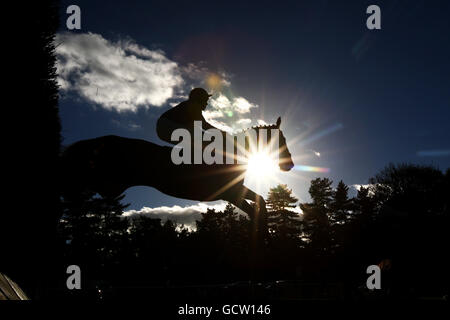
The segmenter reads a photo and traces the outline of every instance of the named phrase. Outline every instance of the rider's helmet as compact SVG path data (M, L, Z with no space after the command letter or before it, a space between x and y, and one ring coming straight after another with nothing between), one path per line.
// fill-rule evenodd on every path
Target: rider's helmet
M193 89L192 89L189 95L189 100L198 101L206 100L213 95L209 94L208 93L205 89L201 88L195 88Z

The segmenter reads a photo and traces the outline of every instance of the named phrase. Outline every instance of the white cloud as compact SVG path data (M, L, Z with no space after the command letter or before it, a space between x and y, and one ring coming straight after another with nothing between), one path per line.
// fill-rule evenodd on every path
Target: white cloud
M210 103L213 108L219 110L223 110L226 112L230 111L232 112L236 112L240 114L244 114L249 113L251 108L257 108L258 106L250 102L243 97L239 97L230 99L223 94L221 92L217 97L213 97L210 99Z
M205 118L209 124L210 123L213 126L219 129L220 130L227 132L231 134L233 134L234 131L233 128L232 128L225 123L225 122L213 119L209 119Z
M294 212L300 215L298 218L301 219L303 219L303 212L299 206L297 206L293 208L289 208L286 210Z
M247 125L251 123L252 121L253 120L246 118L244 118L237 121L238 124L243 124Z
M249 102L244 98L242 97L238 97L233 100L233 105L235 110L240 113L246 113L250 112L250 109L253 108L257 107L257 106Z
M371 184L370 184L352 184L354 185L350 185L358 191L362 188L360 187L367 188L371 186Z
M217 95L213 96L210 100L208 109L203 112L205 119L213 125L223 130L230 132L236 132L251 126L252 120L248 117L252 108L258 108L258 105L252 103L243 97L228 98L225 94L221 93Z
M217 97L212 97L210 100L210 105L214 108L220 110L227 109L231 109L232 105L230 100L224 95L220 93Z
M180 65L166 57L163 51L157 50L150 50L130 40L110 41L95 33L71 33L67 32L57 34L56 43L58 82L62 91L73 92L88 101L108 110L121 112L126 111L136 112L140 108L157 107L165 105L175 106L182 101L187 100L187 93L194 87L203 87L211 89L214 95L210 100L208 108L204 113L205 119L213 125L228 132L236 132L251 126L250 115L252 109L259 108L256 104L252 103L242 96L230 96L219 89L231 86L230 75L223 71L217 72L212 72L201 63L197 64L190 63L185 66ZM266 123L262 120L257 120L257 124Z
M350 186L352 187L357 191L358 191L362 188L369 189L368 195L371 196L375 195L373 187L374 189L375 185L373 184L354 184Z
M192 80L200 86L207 88L210 90L217 91L224 87L230 87L231 84L230 79L230 75L223 71L219 72L213 72L204 66L204 63L201 62L197 64L190 63L186 66L182 66L180 69L184 77ZM191 86L191 90L192 88L195 86Z
M226 202L222 201L211 203L199 203L194 205L183 207L177 205L173 206L164 206L153 208L148 207L144 207L139 210L129 210L123 213L123 216L130 218L133 218L142 215L152 218L159 218L163 222L169 219L178 223L182 224L190 230L194 230L196 226L195 220L201 220L201 213L207 212L207 209L214 209L217 211L223 211L226 206ZM241 210L235 209L239 212Z
M129 40L125 41L112 42L105 39L100 34L88 33L79 34L75 33L59 33L56 37L57 46L56 51L58 59L57 63L58 81L62 90L74 91L87 100L97 104L106 109L120 111L136 111L138 107L163 106L167 101L183 83L177 64L166 57L162 51L155 51L149 50Z
M267 122L263 121L265 120L259 119L257 121L258 126L259 125L267 125Z
M113 119L110 121L118 127L130 130L131 131L135 131L141 129L141 126L135 123L131 122L122 122L118 120L114 119Z
M222 112L217 110L205 110L204 112L203 110L203 115L205 118L206 119L211 119L222 118L224 116Z

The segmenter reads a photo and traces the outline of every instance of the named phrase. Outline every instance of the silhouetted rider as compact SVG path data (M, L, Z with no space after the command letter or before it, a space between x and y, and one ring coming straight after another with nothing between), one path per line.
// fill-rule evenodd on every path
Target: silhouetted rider
M207 130L215 127L209 124L204 118L201 112L206 109L210 95L207 91L201 88L195 88L190 92L188 100L181 103L162 114L157 122L157 133L160 139L172 144L178 144L174 141L171 141L171 136L173 131L179 128L184 128L190 131L192 138L194 135L194 121L202 121L202 130Z

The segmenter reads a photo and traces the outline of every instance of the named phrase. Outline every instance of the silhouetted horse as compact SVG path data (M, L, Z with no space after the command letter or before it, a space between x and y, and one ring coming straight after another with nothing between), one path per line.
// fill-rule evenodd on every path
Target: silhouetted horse
M248 214L253 219L254 209L245 199L253 201L265 212L265 203L263 198L243 185L246 168L246 164L215 164L211 165L187 164L176 165L172 162L171 155L172 147L162 146L144 140L125 138L111 135L77 142L71 145L63 152L62 159L63 174L61 177L63 184L64 195L75 194L85 189L97 192L101 195L113 197L120 195L128 188L134 186L148 186L153 187L166 194L179 198L202 201L224 200L233 204ZM282 171L289 171L294 165L287 147L285 138L281 130L277 130L279 142L279 166ZM273 125L254 127L258 138L261 129L279 129L281 119L278 117L277 123ZM273 138L269 135L265 143L269 144Z

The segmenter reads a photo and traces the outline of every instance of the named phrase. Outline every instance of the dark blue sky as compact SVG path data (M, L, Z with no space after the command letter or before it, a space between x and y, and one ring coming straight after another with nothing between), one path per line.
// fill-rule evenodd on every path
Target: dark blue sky
M450 168L450 62L450 1L295 1L291 3L282 1L173 2L167 1L115 1L110 3L91 1L63 1L61 5L61 31L65 31L65 8L71 4L80 5L82 15L81 33L92 32L110 41L130 38L143 47L163 50L167 58L181 65L200 64L208 70L230 73L232 92L259 106L249 117L274 121L280 114L283 119L282 129L288 139L302 138L289 147L292 154L303 160L299 164L330 168L329 173L289 172L280 176L302 200L306 201L310 178L328 176L336 182L342 178L346 184L363 184L388 163L408 162L435 165L442 169ZM156 142L155 125L157 117L171 106L139 108L137 112L119 113L107 110L72 93L64 96L60 102L64 144L101 135L112 134L141 138ZM131 202L132 208L183 205L193 202L168 197L153 189L141 187L128 190L126 200ZM371 3L381 7L381 30L367 30L366 25L366 9ZM420 151L441 151L441 155L419 154ZM321 157L311 156L311 150L321 152ZM140 128L131 130L128 124L137 124Z

